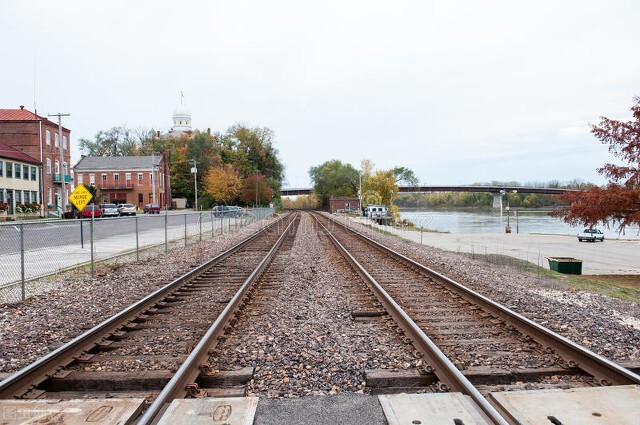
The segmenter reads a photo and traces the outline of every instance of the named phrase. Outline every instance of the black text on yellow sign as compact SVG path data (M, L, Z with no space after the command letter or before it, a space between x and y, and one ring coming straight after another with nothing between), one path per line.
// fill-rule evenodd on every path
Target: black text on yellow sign
M84 185L79 184L74 190L69 197L69 199L73 204L79 211L83 211L87 204L91 201L92 197L91 193L86 189Z

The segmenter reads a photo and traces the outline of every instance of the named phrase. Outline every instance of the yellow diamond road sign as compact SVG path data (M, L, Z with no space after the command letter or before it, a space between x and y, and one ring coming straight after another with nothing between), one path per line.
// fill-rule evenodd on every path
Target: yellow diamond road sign
M69 197L69 199L73 204L79 211L83 211L87 204L91 201L92 197L91 193L87 190L85 186L81 184L79 184L74 190Z

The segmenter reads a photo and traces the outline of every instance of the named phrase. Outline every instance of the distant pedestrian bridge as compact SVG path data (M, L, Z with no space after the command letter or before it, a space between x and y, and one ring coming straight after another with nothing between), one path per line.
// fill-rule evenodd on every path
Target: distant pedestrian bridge
M399 186L399 193L421 193L444 192L487 192L493 194L493 207L500 210L502 206L502 194L514 192L523 193L548 194L554 194L556 195L577 190L545 187L511 186L470 185L429 185L427 186ZM309 195L311 192L311 188L288 188L280 191L280 195L284 196Z

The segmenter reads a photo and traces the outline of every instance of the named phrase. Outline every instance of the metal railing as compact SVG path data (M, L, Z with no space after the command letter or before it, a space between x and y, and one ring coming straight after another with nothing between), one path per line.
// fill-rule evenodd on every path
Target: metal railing
M28 297L42 291L43 283L59 273L80 267L94 274L96 262L127 256L132 260L138 261L142 257L168 252L170 246L185 246L204 240L212 240L221 235L234 232L249 224L267 217L274 213L273 208L262 208L247 211L243 214L215 216L212 211L177 213L166 213L113 218L60 220L54 219L0 223L0 302L24 301Z

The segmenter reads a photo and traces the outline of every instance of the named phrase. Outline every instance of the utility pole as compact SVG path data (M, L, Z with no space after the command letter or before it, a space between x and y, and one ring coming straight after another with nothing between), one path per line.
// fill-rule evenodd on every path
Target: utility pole
M155 179L155 159L154 152L152 152L152 171L151 175L152 191L152 203L155 204L157 203L156 200Z
M191 167L191 171L194 175L194 180L195 200L195 211L198 211L198 198L197 177L197 160L195 159L189 159L188 162L192 162L193 163L193 167Z
M61 191L61 195L60 199L61 205L61 218L63 218L66 211L66 175L64 171L64 156L63 139L61 121L62 116L70 116L70 113L58 113L56 114L48 114L49 117L56 116L58 117L58 123L59 127L58 131L59 137L60 159L60 164L59 173L62 186ZM67 163L67 169L69 166Z

